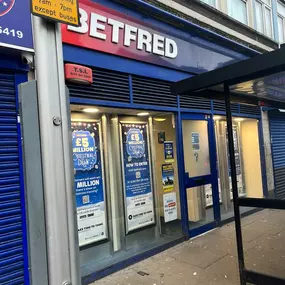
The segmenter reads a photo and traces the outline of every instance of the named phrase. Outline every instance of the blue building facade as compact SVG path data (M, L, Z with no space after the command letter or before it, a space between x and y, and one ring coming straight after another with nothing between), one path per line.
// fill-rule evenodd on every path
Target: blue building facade
M96 150L91 156L97 158L90 169L75 168L75 177L80 246L81 272L85 284L146 257L219 226L233 217L230 174L228 162L225 108L223 102L192 97L178 97L171 92L171 83L207 71L256 55L255 51L220 36L141 1L124 1L124 5L114 1L81 1L80 2L81 27L77 28L62 25L64 62L92 69L93 83L88 85L67 80L70 96L73 138L80 138L80 143L73 145L74 157L78 166L78 147L83 145L82 135L88 137ZM237 166L240 195L255 196L267 195L261 116L260 108L233 103L236 162ZM251 160L257 160L258 168L252 169ZM256 185L257 192L252 192L252 182ZM98 181L97 185L90 185L94 179ZM257 181L249 180L253 175ZM81 184L83 175L85 185Z

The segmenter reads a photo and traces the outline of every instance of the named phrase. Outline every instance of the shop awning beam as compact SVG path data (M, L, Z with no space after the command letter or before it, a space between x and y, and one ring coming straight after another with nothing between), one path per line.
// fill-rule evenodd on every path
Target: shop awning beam
M177 82L172 85L172 89L175 94L184 95L188 95L194 92L203 90L226 83L230 86L236 84L244 82L258 78L274 74L285 70L285 48L280 48L280 49L270 52L264 54L258 55L252 58L245 60L226 66L195 76ZM255 95L249 95L252 97Z
M246 282L251 283L249 284L267 285L271 284L278 285L284 285L284 279L272 276L265 274L259 273L249 270L244 270L244 273Z
M240 197L237 201L239 206L246 207L266 208L270 209L285 210L285 200L281 200L262 198L249 198Z
M230 97L232 102L249 104L253 105L257 105L258 104L258 100L255 98L250 98L247 96L242 95L244 94L238 94ZM208 99L217 100L223 100L224 102L224 94L225 93L217 91L208 89L207 90L203 90L203 95L201 96ZM200 96L199 93L196 93L194 92L186 95L195 96ZM285 103L284 106L285 108Z
M239 103L251 105L260 105L260 101L262 101L264 107L268 107L280 109L285 109L285 102L279 102L267 99L264 99L260 100L257 98L253 96L249 96L242 94L236 94L230 93L230 99L232 103ZM186 95L191 96L201 96L201 97L213 100L219 100L224 101L224 96L226 95L222 92L217 91L208 89L207 89L200 92L193 92Z
M244 256L243 246L242 233L241 221L240 216L240 208L237 201L239 197L237 177L236 164L235 157L234 138L233 131L232 116L230 96L230 92L229 85L225 83L224 86L224 97L226 108L227 131L228 137L228 148L230 160L231 177L232 181L233 199L234 208L235 224L236 232L237 248L239 265L239 269L241 285L246 285L244 274L245 267Z

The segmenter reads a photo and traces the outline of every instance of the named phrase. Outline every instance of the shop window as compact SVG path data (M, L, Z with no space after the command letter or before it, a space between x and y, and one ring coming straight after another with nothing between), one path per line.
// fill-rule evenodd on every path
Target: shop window
M82 276L109 266L113 264L183 237L181 223L179 186L176 151L176 134L174 114L147 111L125 110L89 106L71 105L73 155L74 165L75 192L77 205L78 231L81 254L81 260Z
M260 198L263 197L263 192L261 172L260 154L259 150L258 121L254 119L238 118L233 118L233 124L234 146L239 196L254 197ZM233 200L231 177L231 172L228 149L228 142L226 124L226 119L221 116L215 116L215 129L217 146L218 168L218 180L220 197L222 220L233 216L233 207L232 198Z
M256 28L258 32L262 33L271 38L273 36L272 29L272 18L271 1L269 0L256 0L254 1L255 9L255 14Z
M233 18L243 23L244 24L248 24L247 5L247 1L245 0L228 0L227 2L228 10L228 14Z
M284 43L285 39L285 5L279 1L277 3L277 9L278 29L279 43Z

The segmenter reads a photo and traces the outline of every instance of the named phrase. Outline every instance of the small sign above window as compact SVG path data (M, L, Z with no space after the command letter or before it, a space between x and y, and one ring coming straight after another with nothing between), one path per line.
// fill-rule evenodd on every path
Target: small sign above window
M92 69L84 66L72 64L65 64L65 76L66 80L71 82L83 84L92 84L93 82L93 80Z

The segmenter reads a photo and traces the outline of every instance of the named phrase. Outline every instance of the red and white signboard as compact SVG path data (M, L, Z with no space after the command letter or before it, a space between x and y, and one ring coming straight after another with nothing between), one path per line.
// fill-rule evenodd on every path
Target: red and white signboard
M198 73L208 71L220 67L228 62L233 62L239 58L230 56L228 52L224 53L205 40L201 40L197 35L186 33L170 25L162 24L158 24L142 15L141 16L133 17L126 13L119 12L89 0L79 0L80 23L80 27L75 27L66 25L62 25L62 38L64 43L87 49L93 50L152 64L185 71Z
M146 26L143 22L129 16L88 0L81 0L79 4L80 18L81 27L62 25L62 36L63 42L74 45L120 56L161 65L167 65L172 62L178 55L178 47L176 42L173 38L162 31L158 31Z
M175 192L171 192L163 195L164 211L164 217L165 223L167 223L178 219L178 212L177 207L176 194Z
M93 82L93 80L92 69L84 66L73 64L65 64L65 78L67 81L85 84L92 84Z

